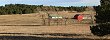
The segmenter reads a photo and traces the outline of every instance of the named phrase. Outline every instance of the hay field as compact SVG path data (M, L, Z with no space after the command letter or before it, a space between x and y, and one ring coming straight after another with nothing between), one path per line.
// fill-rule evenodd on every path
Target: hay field
M43 15L38 13L34 13L32 14L28 14L18 15L20 14L14 15L0 15L0 39L8 39L13 40L11 39L15 40L11 37L18 37L15 39L19 39L20 37L20 40L22 39L23 40L26 36L27 39L28 37L31 38L31 39L28 40L31 40L32 39L31 37L44 37L40 39L42 39L42 40L46 38L46 39L50 40L52 40L48 38L51 38L53 39L62 38L60 39L64 38L62 39L66 38L70 38L67 40L72 39L80 39L78 38L85 39L99 39L102 37L99 37L92 35L90 31L90 26L89 28L90 24L81 24L75 25L77 24L68 25L64 26L66 25L51 26L42 26L43 21L42 23L41 19L42 20L40 15ZM71 14L73 13L68 14L64 12L63 13L61 12L58 13L66 16L65 14L69 15ZM109 39L108 35L107 38L108 39ZM71 16L68 16L68 18L69 17ZM24 38L22 38L23 36ZM103 38L105 38L104 36ZM35 40L37 38L34 39ZM73 14L74 16L74 13Z
M89 24L78 24L64 25L58 25L52 26L53 25L50 26L46 25L46 26L41 24L43 24L43 23L41 15L45 15L44 14L34 13L30 14L26 14L18 15L20 14L12 15L0 15L0 32L3 33L10 33L8 32L17 33L32 33L30 32L35 33L61 33L59 32L64 33L83 33L84 34L86 32L90 33L89 26ZM70 15L72 15L68 17L70 17L76 13L59 12L59 14L65 16L65 14L68 14L66 16ZM82 28L84 27L84 28L88 27L86 28L88 29L82 29L82 32L81 29ZM73 30L77 30L77 31L73 31ZM81 27L78 26L83 26ZM79 29L80 31L78 31ZM5 31L2 31L3 30Z
M34 14L25 14L21 15L17 14L19 15L0 15L0 25L26 25L37 24L35 23L39 24L41 23L37 23L41 20L39 16L40 15ZM39 20L38 21L38 19L39 19Z

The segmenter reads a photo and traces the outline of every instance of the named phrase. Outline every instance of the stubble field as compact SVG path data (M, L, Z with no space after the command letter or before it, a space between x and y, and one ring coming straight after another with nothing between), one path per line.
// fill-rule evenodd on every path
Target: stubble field
M57 25L51 26L45 25L47 26L42 25L43 22L41 21L42 19L41 18L41 14L37 13L32 13L34 14L28 14L18 15L20 14L16 15L0 15L0 39L6 40L4 39L16 40L14 39L21 40L25 40L23 39L28 40L52 40L56 39L57 40L61 40L66 39L64 40L69 40L78 39L76 40L80 39L78 40L85 39L106 39L104 38L109 39L109 36L101 37L95 36L91 33L90 29L89 25L90 27L90 24L79 24L65 25Z

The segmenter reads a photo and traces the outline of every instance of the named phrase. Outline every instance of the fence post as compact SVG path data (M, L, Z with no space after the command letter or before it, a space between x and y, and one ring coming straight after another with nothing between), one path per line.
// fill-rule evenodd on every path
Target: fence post
M51 21L49 17L48 19L48 24L50 27L50 21Z
M65 27L67 25L66 22L67 22L67 18L65 18Z
M44 15L41 15L43 23L44 26L45 24L45 22Z
M59 20L57 18L57 27L58 25L59 21L58 23Z

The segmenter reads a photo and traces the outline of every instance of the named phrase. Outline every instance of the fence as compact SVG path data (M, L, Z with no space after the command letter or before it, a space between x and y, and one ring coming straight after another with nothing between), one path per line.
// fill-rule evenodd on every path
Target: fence
M63 19L65 18L61 19L53 19L45 18L44 20L43 18L42 24L45 25L51 26L54 25L58 25L56 26L61 25L67 25L80 24L92 24L94 22L91 20L86 20L88 19L80 21L79 21L75 19Z
M80 24L93 24L93 20L94 21L92 16L94 16L89 14L83 17L90 17L92 19L84 19L81 21L77 21L79 20L71 18L67 18L57 15L50 15L53 13L49 14L51 13L46 13L46 14L41 16L42 22L41 21L42 25L49 25L47 26L56 25L67 25ZM59 16L61 18L58 18ZM56 16L57 18L55 18ZM56 14L57 14L57 13L56 12ZM85 14L84 13L84 15L85 15ZM53 17L53 18L52 19L52 17Z

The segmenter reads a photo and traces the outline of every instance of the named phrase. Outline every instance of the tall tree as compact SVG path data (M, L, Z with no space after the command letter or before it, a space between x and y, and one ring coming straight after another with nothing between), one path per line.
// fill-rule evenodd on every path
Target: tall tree
M95 8L97 14L96 17L96 22L99 23L103 23L110 22L110 0L102 0L100 1L101 3L102 4L96 7Z

